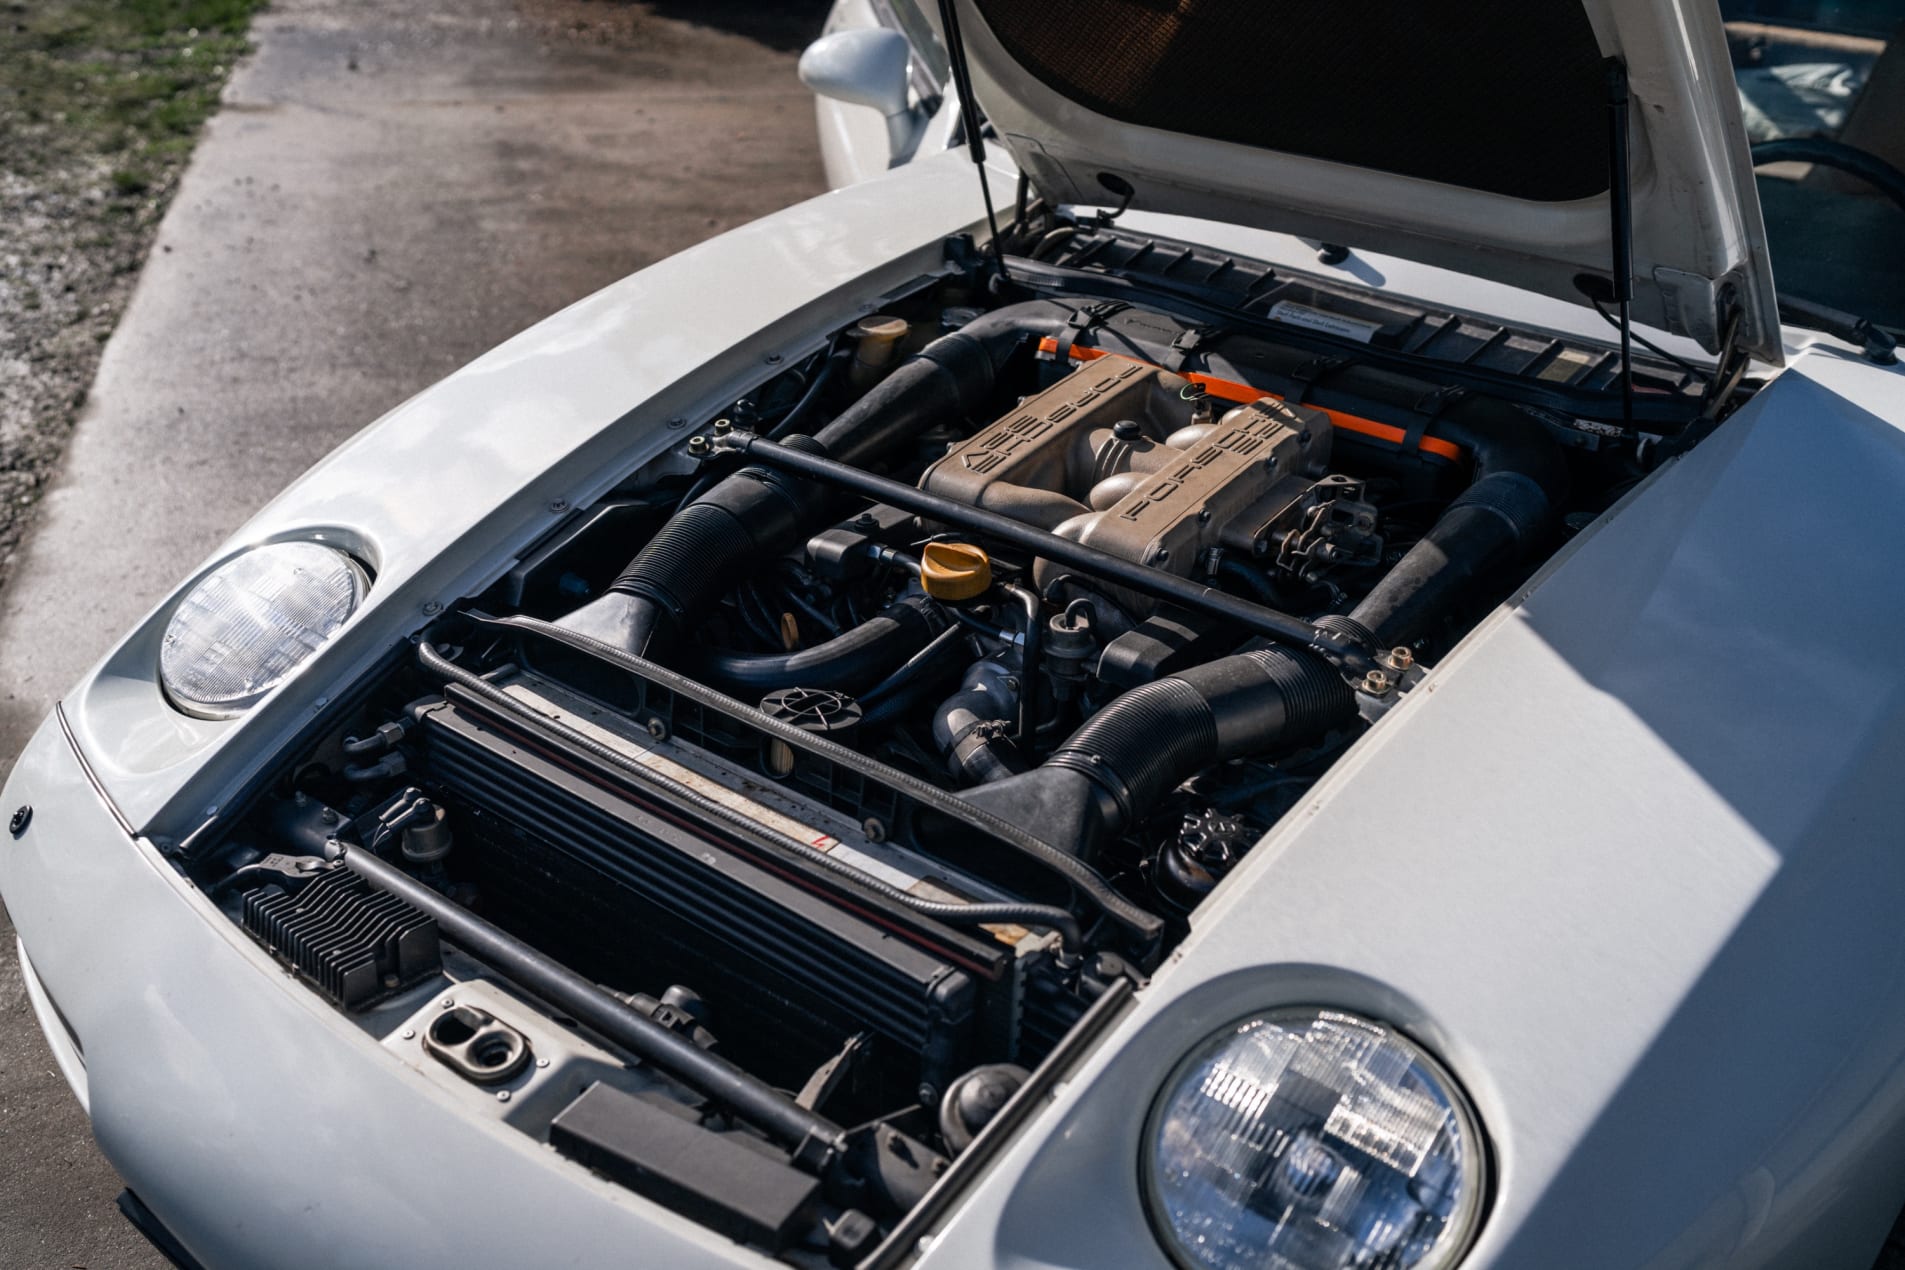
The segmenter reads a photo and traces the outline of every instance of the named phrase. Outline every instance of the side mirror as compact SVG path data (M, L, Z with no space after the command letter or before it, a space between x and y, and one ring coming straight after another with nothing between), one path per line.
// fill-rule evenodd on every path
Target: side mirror
M890 160L897 161L909 154L917 139L918 123L909 101L911 47L905 37L897 31L882 28L841 31L823 37L806 48L797 64L800 81L817 95L878 110L886 121Z

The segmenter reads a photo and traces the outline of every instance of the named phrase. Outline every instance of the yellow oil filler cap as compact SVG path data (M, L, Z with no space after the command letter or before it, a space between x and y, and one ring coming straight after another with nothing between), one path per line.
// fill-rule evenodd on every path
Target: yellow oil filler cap
M930 596L941 601L958 601L973 598L985 592L991 583L991 565L987 553L976 545L954 542L934 542L926 545L921 554L920 580L922 588Z

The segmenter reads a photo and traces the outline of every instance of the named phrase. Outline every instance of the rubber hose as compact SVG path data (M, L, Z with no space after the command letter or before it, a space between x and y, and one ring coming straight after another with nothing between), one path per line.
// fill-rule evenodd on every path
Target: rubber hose
M1166 795L1196 773L1230 758L1301 744L1355 718L1354 696L1339 674L1319 658L1303 652L1273 648L1232 655L1128 691L1099 711L1035 770L962 793L962 797L1005 818L1044 827L1065 825L1075 833L1072 849L1085 858L1141 820Z
M1370 632L1378 647L1405 645L1422 635L1447 614L1451 605L1491 569L1523 555L1546 527L1552 507L1539 485L1520 472L1498 470L1473 483L1347 616Z
M972 665L962 680L960 689L943 701L933 714L932 729L934 740L952 773L967 783L987 783L1003 780L1024 771L1014 746L1003 726L1021 713L1023 683L1011 666L989 657Z
M730 475L671 518L630 563L605 594L562 619L563 625L641 656L657 638L678 637L750 564L777 556L799 541L827 504L828 491L812 482L755 465ZM931 342L811 437L789 436L781 444L824 454L845 463L865 463L937 424L975 414L989 403L1000 371L1028 336L1054 335L1064 328L1076 307L1063 301L1039 300L1003 307Z
M859 698L862 706L871 709L927 672L956 645L966 640L963 629L955 623L939 633L923 648Z
M862 728L869 728L888 725L911 718L949 688L958 678L962 661L972 655L959 641L924 651L933 654L902 682L863 705ZM964 634L964 627L955 627L960 633Z
M934 635L941 620L935 615L933 601L910 595L842 634L806 649L780 654L753 654L714 649L704 654L698 668L709 681L746 699L782 688L805 687L856 693L875 684L923 648Z

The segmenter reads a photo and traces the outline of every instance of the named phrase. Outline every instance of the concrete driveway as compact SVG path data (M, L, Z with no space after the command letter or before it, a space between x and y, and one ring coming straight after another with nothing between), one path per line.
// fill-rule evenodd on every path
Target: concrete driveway
M501 339L634 269L822 189L810 99L794 79L794 58L825 17L823 0L662 0L644 5L562 0L461 0L434 13L404 0L278 0L255 24L256 53L237 73L168 214L129 308L110 344L63 469L0 610L0 772L56 699L170 584L291 478L358 428ZM92 1144L86 1121L56 1073L23 998L10 923L0 919L0 1266L101 1267L163 1265L113 1210L120 1184Z

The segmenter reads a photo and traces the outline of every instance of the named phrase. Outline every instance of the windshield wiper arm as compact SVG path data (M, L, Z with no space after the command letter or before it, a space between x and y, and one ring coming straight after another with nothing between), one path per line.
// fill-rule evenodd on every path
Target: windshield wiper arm
M1822 304L1782 295L1778 301L1778 315L1783 323L1823 332L1860 347L1865 357L1876 364L1889 365L1898 363L1897 340L1889 332L1870 320Z

